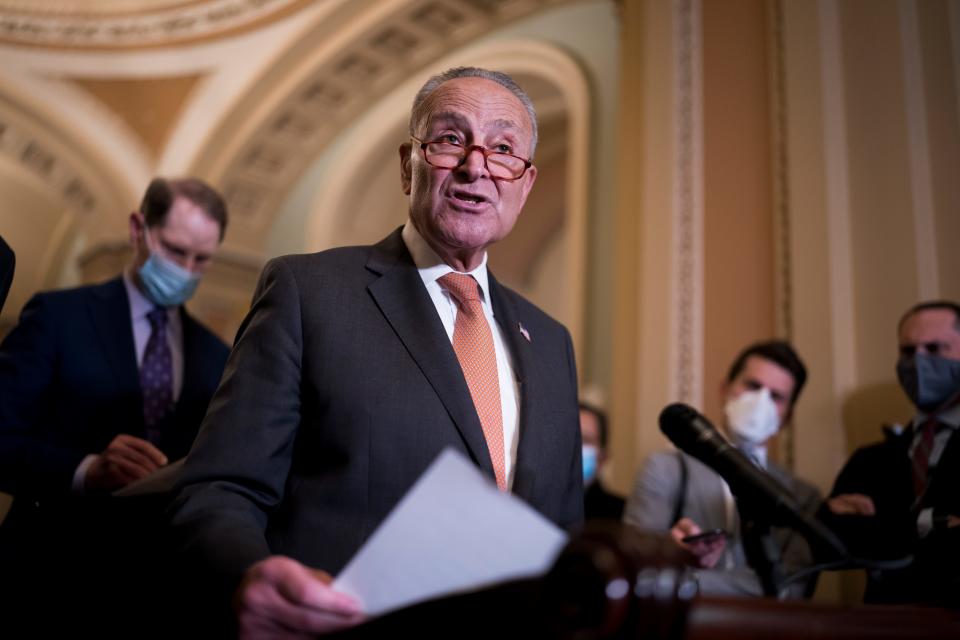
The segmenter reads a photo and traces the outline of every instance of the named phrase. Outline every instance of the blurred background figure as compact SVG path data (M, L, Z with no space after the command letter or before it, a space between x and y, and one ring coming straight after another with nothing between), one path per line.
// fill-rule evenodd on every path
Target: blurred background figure
M637 475L633 492L628 500L624 518L626 522L644 529L668 531L677 544L691 551L698 559L701 592L712 595L763 596L760 579L747 562L736 505L728 485L717 473L696 459L678 451L655 453L647 459ZM755 343L743 350L731 365L720 391L724 400L724 418L719 424L725 435L745 454L791 491L804 510L814 513L820 502L818 491L769 459L768 443L791 418L796 401L806 381L806 368L790 345L782 340ZM813 560L806 542L797 532L778 528L774 533L786 576L810 565ZM814 585L811 579L790 585L782 595L790 597L809 595Z
M602 472L608 460L609 425L606 413L595 406L581 401L579 407L579 417L582 441L583 455L582 463L584 483L585 519L608 519L621 520L626 499L606 489L602 477Z
M227 222L226 206L218 193L200 180L156 178L148 185L139 208L127 217L132 258L122 274L102 283L35 294L23 309L19 321L0 346L0 489L15 496L12 506L0 529L0 548L8 559L1 579L19 596L30 595L32 586L47 599L57 593L80 611L96 620L102 605L127 596L126 604L150 605L147 593L114 575L135 566L151 578L138 587L157 584L156 573L140 566L141 559L158 557L156 534L158 504L151 509L110 498L112 492L148 476L188 452L222 373L228 352L226 345L184 309L221 244Z
M840 473L822 515L828 524L840 534L855 556L876 559L897 559L913 555L913 563L899 570L869 571L865 599L872 603L928 603L960 606L960 439L956 435L960 426L960 305L952 301L929 301L915 305L902 316L898 326L899 357L896 366L897 378L916 411L905 430L889 430L885 441L857 449Z

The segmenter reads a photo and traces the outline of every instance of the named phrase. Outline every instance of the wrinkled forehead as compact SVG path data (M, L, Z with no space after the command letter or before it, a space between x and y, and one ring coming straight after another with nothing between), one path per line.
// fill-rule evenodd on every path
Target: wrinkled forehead
M960 339L960 320L952 310L936 308L917 311L904 319L899 332L900 343L925 342L936 340L950 341Z
M532 126L526 109L519 99L507 89L496 82L483 78L468 77L452 79L442 84L425 99L422 106L420 120L415 124L419 133L444 123L464 127L499 128L512 130L516 135L525 137L529 140L532 135Z

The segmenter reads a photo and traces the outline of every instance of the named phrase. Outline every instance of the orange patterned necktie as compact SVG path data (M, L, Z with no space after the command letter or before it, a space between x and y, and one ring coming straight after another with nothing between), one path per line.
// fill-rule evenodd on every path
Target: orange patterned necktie
M456 300L458 307L453 336L453 347L461 366L474 404L480 420L495 473L497 485L502 490L506 490L502 413L496 356L491 328L483 312L478 284L472 276L456 273L448 273L437 280Z

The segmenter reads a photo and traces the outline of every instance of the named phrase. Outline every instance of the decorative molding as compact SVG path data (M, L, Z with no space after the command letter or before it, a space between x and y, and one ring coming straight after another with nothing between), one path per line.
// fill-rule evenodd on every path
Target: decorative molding
M36 176L54 193L58 194L67 210L80 214L89 214L97 209L98 203L94 190L76 168L69 162L59 155L53 147L47 145L43 140L17 125L0 113L0 153Z
M222 188L234 219L249 226L251 233L261 233L270 225L273 215L300 174L316 155L365 109L383 98L409 77L451 49L463 45L505 23L571 0L409 0L371 7L371 16L355 20L358 30L343 47L331 47L332 52L299 71L299 77L267 78L264 82L284 85L277 91L250 89L248 100L238 106L204 145L206 151L196 160L191 172L208 178Z
M20 8L4 8L0 14L0 41L14 44L68 47L140 47L203 38L248 27L304 4L304 0L210 0L203 2L176 3L178 6L142 12L100 12L76 13L75 3L65 3L70 9L58 10L50 8L49 3L34 12Z
M818 0L818 27L821 39L821 62L824 163L824 172L826 188L827 249L830 266L830 311L834 393L838 400L845 399L856 386L857 372L855 348L854 291L850 181L849 176L849 153L847 132L843 50L839 0Z
M783 0L771 0L769 8L769 53L770 57L769 72L771 92L771 114L772 146L775 247L775 260L776 264L775 283L776 321L778 334L789 341L793 336L793 315L790 204L788 129L788 111L786 89L786 65Z
M773 169L774 251L775 272L774 281L775 320L778 335L787 340L792 340L794 332L793 291L793 267L791 251L791 225L788 134L788 105L786 91L787 78L786 73L785 33L783 0L770 0L768 7L768 39L772 142L771 157ZM788 469L794 469L796 454L796 444L793 429L782 430L780 450L783 462Z
M702 11L700 0L673 0L675 99L674 150L674 226L673 289L674 345L674 386L671 396L681 401L698 405L702 403L703 335L703 109L702 82Z

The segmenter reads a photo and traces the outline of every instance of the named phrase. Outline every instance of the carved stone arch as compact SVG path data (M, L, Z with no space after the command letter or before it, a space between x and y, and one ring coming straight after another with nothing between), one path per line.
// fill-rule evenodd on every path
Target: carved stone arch
M380 0L362 3L342 3L310 25L270 67L270 71L257 81L210 135L192 165L191 173L205 176L223 189L233 216L232 245L254 251L262 250L263 240L291 187L318 155L357 116L431 61L497 27L547 8L565 4L566 0Z
M29 251L29 245L40 243L33 249L42 253L20 262L24 268L30 267L30 274L18 269L18 279L26 278L26 282L15 282L15 288L24 287L26 291L62 286L83 279L83 275L69 271L76 264L71 260L92 244L110 235L116 224L122 224L123 217L136 197L136 186L124 169L100 152L96 144L70 118L68 113L43 99L44 95L26 90L8 78L0 89L0 159L6 166L0 174L5 190L15 191L44 204L39 210L32 210L30 220L22 219L23 213L5 208L0 214L5 236L16 236L22 226L23 234L21 251Z
M543 242L535 242L532 253L556 252L552 260L562 267L554 287L563 298L562 308L552 309L570 330L577 348L583 339L590 160L590 89L583 70L569 54L554 45L531 40L502 40L462 49L434 63L422 73L411 78L380 100L330 145L318 183L309 186L313 195L302 249L313 251L335 246L367 242L406 220L406 201L400 188L398 145L407 138L407 120L413 95L429 75L453 67L467 64L506 71L531 90L541 127L541 139L534 162L555 158L565 164L555 184L562 189L550 199L562 207L561 217L538 221L537 232ZM495 272L507 255L496 256L497 247L492 249ZM521 291L536 298L536 291L525 290L522 282L514 284ZM563 127L558 136L549 135L551 128ZM557 233L557 245L546 243ZM525 215L535 215L529 204ZM531 260L552 258L534 255Z

